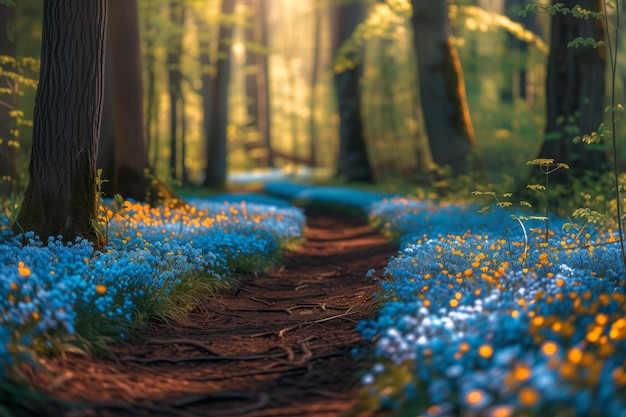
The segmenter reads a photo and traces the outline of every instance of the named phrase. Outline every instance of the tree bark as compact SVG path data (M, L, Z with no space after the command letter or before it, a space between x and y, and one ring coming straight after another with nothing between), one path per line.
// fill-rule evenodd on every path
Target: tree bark
M210 188L219 189L224 189L226 185L227 159L228 96L230 77L232 27L228 22L221 22L219 32L219 42L216 74L209 80L204 80L210 82L210 91L204 91L211 94L204 96L204 102L203 106L205 122L204 127L207 143L207 163L203 185ZM228 15L234 12L236 0L222 0L221 15Z
M182 41L182 33L175 32L172 37L172 45L169 46L167 57L169 84L170 100L170 169L172 178L182 183L185 181L184 153L182 144L184 143L184 124L183 97L181 85L182 80L181 65ZM171 0L170 5L170 21L179 28L182 28L184 23L185 5L179 0Z
M374 180L373 173L368 156L366 143L363 132L363 124L361 112L360 81L362 73L362 65L358 62L353 68L334 74L334 82L340 119L340 139L337 174L350 182L370 182ZM338 51L344 41L348 39L364 17L363 3L356 2L335 6L333 12L332 42L334 53Z
M29 170L30 178L15 228L32 231L43 239L60 235L67 242L79 237L89 239L99 249L104 246L103 236L99 236L91 225L97 215L95 178L98 140L100 132L103 91L106 18L107 0L44 0L40 80L35 100L33 140Z
M246 80L246 88L248 99L248 111L249 121L248 126L258 132L259 138L258 143L262 145L266 155L260 160L262 166L274 167L274 158L270 136L269 99L269 74L268 53L259 49L268 47L267 18L267 0L248 0L248 5L251 16L250 26L246 31L246 41L247 45L246 58L248 69Z
M16 158L16 139L15 135L12 131L16 128L14 119L10 115L11 110L14 110L16 105L16 94L0 95L0 196L9 196L16 188L18 177ZM15 57L15 12L16 8L11 6L6 6L0 5L0 56L6 56ZM0 76L0 88L8 88L12 91L15 91L15 81L5 76Z
M418 63L419 83L422 107L433 160L437 164L441 166L450 165L454 174L462 174L468 171L467 158L474 144L474 132L467 103L463 73L456 48L450 41L451 32L448 16L448 1L412 0L413 11L412 22L416 55Z
M321 49L322 25L322 17L319 3L313 3L314 15L313 42L313 51L311 67L311 77L310 84L311 88L309 102L310 111L309 120L310 146L310 162L312 166L318 166L318 161L317 143L318 141L318 130L316 118L317 96L316 92L319 79L319 68Z
M550 48L546 82L547 108L546 136L537 158L550 158L570 165L570 172L558 171L550 177L551 182L566 181L566 176L579 177L590 171L597 172L607 169L607 155L605 149L599 145L573 144L572 139L576 136L596 132L603 119L605 104L605 85L606 51L603 47L595 48L588 46L576 48L568 48L566 44L578 37L606 40L604 21L591 19L584 20L557 13L552 20ZM563 3L570 8L577 4L589 10L602 11L602 0L570 0Z
M145 201L150 181L146 176L149 166L147 147L147 137L144 110L143 71L142 67L138 20L137 0L110 1L107 34L107 52L105 102L105 116L103 124L103 140L100 151L107 150L106 142L113 143L110 152L104 152L101 158L107 156L113 161L102 161L105 168L104 177L110 180L111 191L107 195L120 194L125 198L130 198L140 201ZM107 167L113 170L107 172Z

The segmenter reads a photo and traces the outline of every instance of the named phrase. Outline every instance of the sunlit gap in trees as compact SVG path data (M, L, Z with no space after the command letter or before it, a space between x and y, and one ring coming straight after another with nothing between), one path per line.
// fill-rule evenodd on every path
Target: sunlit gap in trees
M278 168L294 171L303 166L315 166L329 175L337 161L339 118L337 114L333 86L333 71L341 70L342 54L332 51L330 2L326 1L295 2L288 0L265 1L266 13L259 16L257 1L237 2L233 15L221 16L219 1L183 2L187 10L181 25L172 22L168 5L140 0L141 27L146 78L151 74L156 79L152 93L146 86L146 98L149 103L150 160L154 162L157 174L167 178L171 171L171 102L168 70L172 70L171 54L176 52L176 36L182 36L179 63L174 65L181 71L182 110L178 110L176 151L179 159L184 146L185 156L176 169L180 175L183 165L192 183L201 183L206 165L206 136L203 125L202 96L202 73L215 74L219 41L229 45L231 57L228 102L227 153L229 174L266 167L272 164ZM377 171L409 172L417 165L428 165L427 152L418 151L426 145L416 100L418 93L413 74L415 70L407 11L410 7L408 0L374 4L353 36L344 46L358 48L355 58L364 64L362 84L364 129L370 156ZM261 110L250 105L262 84L249 80L261 71L259 55L268 58L269 119L270 131L268 140L252 112ZM267 26L267 40L263 44L254 33L264 19ZM220 40L218 36L220 23L232 27L232 38ZM202 63L202 48L208 48L209 63Z

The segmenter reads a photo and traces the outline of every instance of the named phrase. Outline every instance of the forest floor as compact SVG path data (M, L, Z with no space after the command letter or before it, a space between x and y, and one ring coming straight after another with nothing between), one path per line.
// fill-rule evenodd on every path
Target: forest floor
M68 354L48 359L42 363L43 368L28 375L30 383L39 391L69 402L73 406L54 409L54 415L69 417L88 416L170 416L175 417L228 416L265 417L292 416L372 416L371 412L358 412L357 384L362 364L350 351L365 344L354 328L360 320L368 318L375 312L376 302L372 295L377 286L363 275L371 268L381 270L397 248L362 220L342 213L307 209L307 224L303 245L286 253L280 266L264 274L236 276L240 284L237 289L203 301L186 317L159 323L150 323L143 335L110 345L116 359Z

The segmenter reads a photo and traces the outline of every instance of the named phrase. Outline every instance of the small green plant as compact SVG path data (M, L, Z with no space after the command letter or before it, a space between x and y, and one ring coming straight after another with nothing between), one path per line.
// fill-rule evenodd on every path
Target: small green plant
M548 243L549 237L549 219L550 203L548 191L549 185L549 175L560 169L569 169L568 165L564 163L555 163L554 159L542 158L529 160L526 165L531 165L538 166L545 178L545 185L539 184L529 184L525 187L544 196L545 200L545 209L543 218L545 223L545 243Z
M495 206L499 208L505 228L505 234L508 244L509 253L512 253L511 232L512 228L510 227L506 216L505 215L505 209L512 207L515 204L509 200L513 195L512 193L504 193L500 194L490 191L473 191L471 195L480 196L491 196L495 202ZM525 238L525 253L528 249L528 235L523 220L536 220L534 216L528 217L512 215L511 218L519 223L523 231ZM484 213L490 210L494 211L491 205L485 205L477 213ZM532 206L530 202L520 200L519 205L523 207L531 208Z
M622 210L620 175L618 163L618 153L616 131L616 123L620 114L624 113L624 107L616 102L616 83L619 41L620 37L620 1L602 1L603 10L599 12L590 10L577 5L571 8L565 7L564 3L543 4L534 2L527 5L519 14L525 18L529 13L547 12L553 15L557 14L570 15L578 19L588 20L592 19L605 21L606 41L589 38L578 37L570 41L567 46L571 48L588 47L596 48L607 47L610 61L610 98L611 104L604 109L610 116L611 129L607 128L604 124L600 124L597 131L578 136L573 139L574 143L596 144L605 141L610 141L613 155L613 183L616 212L614 222L617 226L621 248L622 263L626 269L626 254L625 237ZM585 219L585 225L592 223L605 225L609 223L607 218L599 212L586 208L575 209L573 216ZM565 227L580 227L571 223ZM614 9L614 14L609 13L609 9Z
M102 190L102 185L109 181L102 178L102 169L98 169L96 177L96 207L98 211L98 214L96 218L92 219L91 226L100 239L106 244L109 239L109 225L112 219L120 212L124 209L124 200L120 194L115 194L113 198L112 205L109 207L104 204L103 198L105 194Z
M16 195L15 192L11 192L10 197L3 202L3 206L6 217L7 216L10 225L14 225L24 234L25 232L17 220L21 203L21 202Z

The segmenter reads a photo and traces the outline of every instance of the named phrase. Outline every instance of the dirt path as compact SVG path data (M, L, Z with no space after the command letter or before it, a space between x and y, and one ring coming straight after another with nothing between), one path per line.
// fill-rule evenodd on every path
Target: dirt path
M363 276L372 267L380 270L397 248L361 221L343 214L313 210L307 212L306 241L302 247L286 254L282 266L271 272L257 277L241 275L239 291L205 301L183 320L151 325L145 339L129 341L112 346L120 361L76 357L56 358L44 364L54 377L38 373L31 378L40 390L82 405L62 416L244 416L248 417L305 416L339 416L356 408L355 388L360 366L349 351L363 342L353 330L357 322L373 312L372 296L375 286Z

